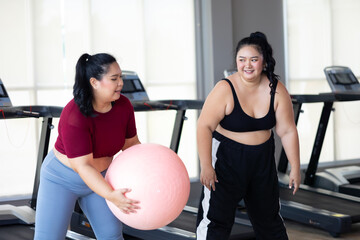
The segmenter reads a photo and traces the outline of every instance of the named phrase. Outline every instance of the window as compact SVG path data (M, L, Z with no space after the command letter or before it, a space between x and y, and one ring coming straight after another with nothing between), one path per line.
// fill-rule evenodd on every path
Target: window
M14 106L19 105L47 105L64 106L72 97L72 89L76 60L85 52L92 54L105 51L115 56L123 70L129 70L137 72L151 99L196 99L194 0L177 0L173 1L161 0L94 0L90 1L76 0L17 0L5 0L0 2L0 27L2 31L0 42L0 77L4 83ZM0 147L2 155L0 159L0 196L32 193L32 188L37 154L40 120L32 119L0 121ZM136 118L139 137L142 142L152 142L169 146L175 115L174 111L162 112L136 113ZM187 115L189 120L185 122L179 154L187 167L190 176L198 175L195 136L196 110L191 110ZM56 127L52 132L51 148L57 136ZM57 127L57 120L53 125Z
M356 0L319 0L315 1L309 0L298 1L294 0L285 1L287 29L289 91L293 94L314 94L331 91L323 72L324 67L335 65L350 67L356 76L360 76L360 66L358 58L360 51L360 32L354 27L360 25L360 2ZM336 102L334 106L335 110L331 116L320 158L322 162L328 161L360 158L359 140L360 124L360 101L355 102ZM320 116L322 104L303 104L304 113L300 115L298 127L300 138L302 163L307 163L310 158L317 127L317 122Z

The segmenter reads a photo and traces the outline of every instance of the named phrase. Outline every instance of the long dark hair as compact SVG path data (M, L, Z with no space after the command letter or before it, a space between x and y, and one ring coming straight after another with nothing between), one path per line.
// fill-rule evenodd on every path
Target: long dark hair
M265 34L261 32L253 32L255 33L251 33L249 37L244 38L238 42L235 53L235 58L236 60L236 55L240 49L244 46L254 46L259 52L259 53L263 55L265 66L263 70L263 74L264 72L268 78L270 82L269 84L271 91L272 95L275 91L274 86L276 86L277 82L280 78L279 76L274 73L274 71L276 63L275 59L273 57L273 51L271 45L268 43L267 38Z
M90 83L90 78L94 77L98 80L102 79L103 75L107 73L111 64L117 60L109 54L105 53L101 53L92 55L85 53L79 59L76 65L75 84L74 82L73 91L74 101L78 106L82 114L86 116L90 116L93 111L92 100L93 102L93 91L92 87Z

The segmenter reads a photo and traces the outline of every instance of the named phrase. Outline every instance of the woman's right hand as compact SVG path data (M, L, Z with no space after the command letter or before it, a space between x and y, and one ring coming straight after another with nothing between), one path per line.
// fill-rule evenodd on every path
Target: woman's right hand
M203 185L211 191L211 188L214 192L215 190L215 183L217 183L218 182L216 174L214 168L211 166L207 166L209 167L202 167L201 170L200 177L200 181L202 184Z
M130 199L126 197L126 193L131 192L131 189L127 188L121 188L123 189L113 190L108 198L109 202L110 201L120 209L123 213L127 214L132 213L136 213L136 210L141 208L140 207L138 204L140 203L140 202L136 200Z

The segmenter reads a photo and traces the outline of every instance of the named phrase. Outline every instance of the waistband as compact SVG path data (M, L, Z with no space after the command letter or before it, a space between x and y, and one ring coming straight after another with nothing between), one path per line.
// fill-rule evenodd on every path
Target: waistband
M273 131L271 131L271 135L268 140L267 140L263 143L256 145L249 145L237 142L227 137L216 131L214 131L212 135L213 137L214 138L222 143L225 143L227 146L238 149L253 151L257 151L268 147L269 146L273 146L274 142L274 135Z
M56 183L61 184L66 188L70 189L75 192L83 193L81 194L86 194L92 191L86 184L77 172L62 163L55 155L52 149L45 158L41 168L41 173L40 177L45 178ZM105 176L107 169L101 173L104 178Z

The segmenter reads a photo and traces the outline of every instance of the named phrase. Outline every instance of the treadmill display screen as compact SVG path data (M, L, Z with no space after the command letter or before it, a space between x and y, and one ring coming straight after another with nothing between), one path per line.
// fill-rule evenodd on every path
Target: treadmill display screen
M0 84L0 98L7 97L8 97L8 96L2 84Z
M335 84L339 84L346 85L353 84L357 83L356 79L354 79L352 75L348 73L335 73L334 76L336 81Z
M123 87L121 91L125 93L129 93L136 92L136 89L134 85L132 80L124 80L124 84Z
M144 91L144 90L141 84L139 79L135 79L133 82L133 84L134 84L136 89L139 91Z
M122 91L124 93L144 92L146 92L145 91L141 84L139 79L131 79L125 80L124 78L124 83Z
M9 97L4 85L0 79L0 106L3 107L11 106L12 105Z

